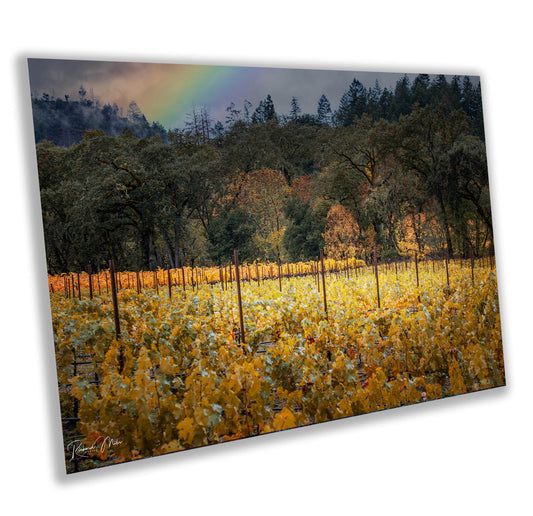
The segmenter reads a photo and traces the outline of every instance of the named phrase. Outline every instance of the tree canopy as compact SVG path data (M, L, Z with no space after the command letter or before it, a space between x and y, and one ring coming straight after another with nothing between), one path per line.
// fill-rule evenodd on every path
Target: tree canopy
M411 83L405 75L392 91L377 84L368 90L354 78L334 113L325 94L318 99L316 114L302 113L297 97L292 97L288 116L278 114L270 94L255 108L247 100L242 107L229 104L224 121L213 122L206 107L192 109L184 129L166 130L156 123L150 125L134 101L129 106L127 116L122 116L116 106L99 106L81 86L78 101L47 98L33 99L36 141L48 264L50 272L63 272L101 266L111 257L123 268L151 268L189 264L225 264L236 247L243 262L314 259L322 247L330 256L368 258L375 245L383 257L395 258L416 249L419 253L482 253L491 247L493 239L480 89L467 78L437 76L432 82L428 75L420 75Z

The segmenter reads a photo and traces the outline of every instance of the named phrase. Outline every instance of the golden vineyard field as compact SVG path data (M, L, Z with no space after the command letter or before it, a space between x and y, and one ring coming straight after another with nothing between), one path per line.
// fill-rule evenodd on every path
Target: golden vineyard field
M350 416L503 385L505 381L496 277L488 261L477 261L473 275L469 262L451 261L447 277L445 262L420 262L418 289L414 264L379 266L380 308L378 308L374 270L352 262L348 271L339 262L326 261L327 315L324 308L322 283L317 281L316 263L285 265L281 290L275 265L241 267L241 288L245 342L240 339L239 311L234 276L229 283L229 267L199 270L196 282L188 269L184 291L178 269L170 275L175 285L169 297L167 270L158 272L156 289L153 272L139 274L142 289L138 292L137 273L120 273L118 299L121 333L120 340L116 339L111 294L105 290L105 273L100 273L100 290L93 276L93 300L88 297L88 276L80 276L82 299L78 299L77 277L73 277L73 291L63 277L50 277L54 334L68 468L88 468L112 462L120 462ZM71 461L67 443L78 438L89 444L105 437L113 440L113 446L90 451L87 459Z

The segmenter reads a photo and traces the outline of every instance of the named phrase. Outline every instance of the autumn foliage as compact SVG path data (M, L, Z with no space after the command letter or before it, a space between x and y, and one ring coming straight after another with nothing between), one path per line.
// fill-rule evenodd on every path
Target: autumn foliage
M144 288L139 295L133 288L118 291L122 334L121 340L115 339L110 295L103 293L92 300L66 297L62 291L51 294L62 416L71 417L76 406L79 419L75 432L81 433L89 446L95 435L108 436L117 443L106 452L86 460L79 466L87 468L191 448L503 385L505 381L496 278L488 263L476 265L473 283L470 269L451 262L449 289L443 262L420 264L420 288L416 288L414 265L380 266L382 309L376 309L374 274L370 268L327 273L328 317L323 313L322 296L313 275L285 278L282 292L276 280L242 282L246 344L239 340L236 294L233 285L203 283L193 289L177 290L170 301L166 289ZM87 364L74 370L74 362L81 356ZM67 467L73 467L67 455Z

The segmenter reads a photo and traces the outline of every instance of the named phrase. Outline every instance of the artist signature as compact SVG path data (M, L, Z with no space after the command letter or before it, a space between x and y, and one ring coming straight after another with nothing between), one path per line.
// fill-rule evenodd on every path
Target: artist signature
M67 446L67 452L69 452L71 457L70 462L78 458L87 458L94 454L103 453L108 449L111 449L111 447L120 445L123 441L106 436L98 436L89 447L81 440L75 440L70 442Z

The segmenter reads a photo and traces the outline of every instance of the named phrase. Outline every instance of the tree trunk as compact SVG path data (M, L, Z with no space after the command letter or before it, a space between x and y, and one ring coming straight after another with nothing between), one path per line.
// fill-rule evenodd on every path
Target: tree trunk
M175 268L172 254L172 250L167 236L165 233L163 240L164 239L166 249L170 268Z
M153 239L151 231L149 234L148 241L148 262L149 270L156 270L154 269L153 250Z
M140 264L140 268L144 269L149 266L151 258L150 259L151 251L151 234L149 230L144 230L141 234L141 241L142 263Z
M454 254L452 241L451 237L450 226L447 212L446 211L445 205L442 193L443 192L439 189L437 196L438 201L441 212L442 217L442 221L445 233L447 248L450 257L453 257Z

